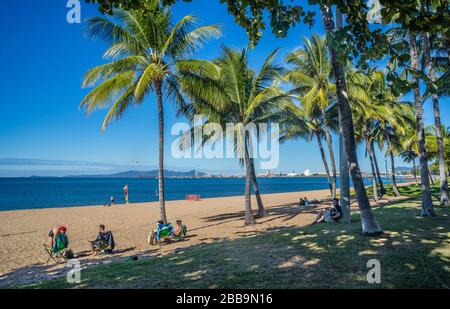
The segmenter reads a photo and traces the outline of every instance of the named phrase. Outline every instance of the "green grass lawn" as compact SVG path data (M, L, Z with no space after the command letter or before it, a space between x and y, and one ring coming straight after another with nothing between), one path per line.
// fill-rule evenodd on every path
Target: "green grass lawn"
M405 197L420 197L421 195L421 187L419 183L419 185L411 184L413 185L403 186L399 186L398 189L400 194ZM440 190L438 184L433 185L435 186L431 186L431 193L434 199L438 201L440 200ZM386 188L386 193L385 195L390 197L394 196L393 191L392 185L390 184L384 184L385 190ZM373 187L369 185L366 189L367 194L371 199L373 196ZM353 189L351 189L350 193L352 197L355 197L355 193Z
M65 282L65 278L59 279L28 287L35 288L333 288L450 288L450 208L436 207L436 218L421 218L419 201L415 200L373 209L387 235L376 238L360 236L361 228L358 214L353 215L351 224L326 224L268 232L252 237L194 246L164 257L156 257L135 262L126 262L97 267L82 271L82 284L72 285ZM381 263L381 284L368 284L366 280L367 269L366 264L369 259L378 259Z

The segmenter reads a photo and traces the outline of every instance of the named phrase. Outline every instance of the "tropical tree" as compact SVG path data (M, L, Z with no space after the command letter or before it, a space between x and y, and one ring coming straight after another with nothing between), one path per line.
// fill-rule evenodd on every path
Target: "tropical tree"
M399 153L399 155L402 159L404 161L408 163L413 163L413 170L412 168L414 178L416 185L418 184L417 173L417 168L416 161L415 161L418 157L417 153L411 147L404 151Z
M431 194L428 162L426 156L424 123L423 116L423 102L420 91L419 76L419 51L417 41L417 35L412 32L408 33L410 48L410 53L412 76L412 81L411 86L413 91L416 121L416 127L417 133L420 168L422 191L422 216L434 216L434 211Z
M431 36L429 33L425 33L423 39L423 50L429 78L434 87L428 87L431 94L434 115L437 152L439 166L440 184L440 190L441 196L440 201L441 205L449 205L450 203L448 188L447 173L446 162L442 129L438 94L439 90L436 83L437 79L436 74L435 65L432 58L432 51Z
M321 4L321 10L322 18L326 33L330 39L328 45L332 68L332 72L335 80L337 99L340 116L340 124L342 131L344 146L351 177L356 194L362 223L363 234L368 235L378 235L382 233L382 229L374 217L367 194L357 158L356 149L355 135L351 108L348 97L347 84L345 74L345 67L340 58L339 54L332 43L336 32L333 14L330 6L326 4ZM347 60L344 56L344 64Z
M301 97L300 99L307 117L318 113L322 121L321 132L319 137L324 136L327 144L330 160L332 173L331 182L331 190L332 198L336 198L336 189L337 175L335 159L330 128L326 114L327 109L335 102L335 85L330 81L331 65L327 52L327 47L325 39L313 34L311 40L304 38L305 44L303 48L294 51L288 54L285 61L293 66L285 75L284 79L292 84ZM331 176L327 173L328 179Z
M103 17L95 17L87 20L87 33L90 37L104 40L109 46L104 54L107 63L93 68L86 73L83 83L83 87L96 86L82 101L80 106L84 108L88 114L99 108L110 108L102 125L104 130L112 120L120 118L130 106L141 104L150 93L155 93L157 98L159 137L159 163L158 180L160 211L161 220L167 222L165 207L164 182L164 93L178 103L183 104L182 98L177 81L176 63L194 52L210 39L219 37L221 33L218 26L212 25L196 27L196 17L188 15L177 22L173 23L170 10L161 6L157 0L148 0L140 10L132 11L114 10L111 14L111 20Z
M394 196L400 196L396 180L395 170L395 155L398 155L401 151L401 137L405 135L407 127L413 125L413 111L412 106L408 103L402 102L404 103L397 102L397 98L387 91L387 95L383 98L388 105L390 112L388 117L379 120L378 125L379 134L378 143L380 146L384 141L387 145L386 156L390 156L391 168L391 176Z
M406 132L401 136L400 145L401 145L400 156L405 162L413 164L413 171L415 183L418 184L417 174L418 168L417 170L416 160L418 157L419 150L418 149L418 138L416 133L415 112L410 117L410 121L407 122L404 128Z
M385 122L393 122L395 119L392 114L392 110L386 95L389 91L386 87L383 72L371 68L368 73L360 72L350 72L348 75L354 84L356 79L359 84L357 88L365 92L363 95L350 93L354 114L354 118L357 128L361 130L360 135L362 139L366 142L366 148L369 155L375 178L374 183L378 182L380 189L380 195L386 194L374 148L374 143L378 140L380 148L383 148L383 135L380 135L379 126Z
M426 141L427 153L434 159L436 159L438 154L437 153L438 151L437 140L434 127L428 127L427 130L429 133L427 134ZM450 128L442 127L443 139L444 149L446 160L446 166L447 174L450 170ZM439 160L433 164L432 165L435 170L439 170Z
M285 142L289 140L303 139L309 141L316 140L318 144L321 157L327 177L328 185L330 190L330 194L333 194L333 186L328 163L322 141L325 135L324 127L331 128L337 130L338 123L337 110L337 106L335 105L330 108L324 113L323 112L308 115L305 111L305 107L301 102L299 106L292 103L285 108L285 116L281 122L280 142Z
M193 114L201 114L207 119L204 125L215 123L226 129L227 123L235 124L234 137L234 149L246 171L245 196L245 225L256 223L253 215L251 205L251 184L255 179L254 174L252 146L254 141L251 130L246 129L261 123L268 123L280 115L279 110L290 102L290 95L283 92L276 81L285 73L283 67L273 62L277 50L271 53L266 59L260 70L256 72L249 68L248 59L248 53L246 49L238 50L223 47L222 54L212 61L200 60L182 61L177 64L179 75L179 81L183 91L191 101L188 110L188 117L192 118Z

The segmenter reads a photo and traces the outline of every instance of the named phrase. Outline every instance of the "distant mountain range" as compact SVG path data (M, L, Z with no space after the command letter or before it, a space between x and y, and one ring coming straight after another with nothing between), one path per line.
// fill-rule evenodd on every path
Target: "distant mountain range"
M414 168L410 167L406 167L402 166L403 167L396 167L395 170L399 172L407 172L412 170Z
M102 177L109 178L153 178L158 177L158 170L153 170L149 171L126 171L112 174L102 175L85 175L67 176L65 177L78 178L98 178ZM194 170L183 172L172 171L168 170L164 170L164 177L183 177L206 176L207 174L202 172L198 172Z

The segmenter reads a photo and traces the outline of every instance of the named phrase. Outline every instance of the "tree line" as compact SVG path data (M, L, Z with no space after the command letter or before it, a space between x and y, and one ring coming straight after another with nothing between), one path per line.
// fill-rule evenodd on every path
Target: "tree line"
M108 63L91 69L85 76L83 86L96 86L80 104L90 113L100 107L109 107L103 128L112 120L120 118L129 106L142 103L149 93L155 93L157 98L159 131L159 191L161 219L167 221L164 204L164 118L164 100L176 102L180 114L189 118L196 113L207 115L207 121L219 123L238 122L243 124L276 121L282 124L282 141L294 138L317 139L327 175L331 195L336 196L336 165L331 132L338 132L342 137L343 156L353 183L360 212L363 235L377 235L383 232L372 212L356 153L357 143L364 143L371 167L375 200L385 192L374 150L375 144L384 149L390 158L394 193L399 195L395 179L394 156L399 155L407 161L419 160L423 216L435 216L431 197L429 160L437 158L440 176L441 204L449 205L447 177L448 138L440 120L439 98L448 95L450 53L449 8L448 1L374 1L370 8L365 1L311 1L319 6L326 37L314 36L305 40L304 48L290 52L283 65L274 62L276 50L270 54L257 73L248 66L248 49L237 50L225 47L217 58L211 61L191 58L191 54L210 40L220 37L221 29L217 25L197 26L195 16L186 16L176 23L172 18L169 7L175 0L160 1L156 0L129 1L123 0L91 1L100 3L99 8L106 16L93 18L88 21L88 35L103 39L110 44L104 55ZM265 25L264 13L268 13L272 31L278 36L284 37L288 30L300 22L312 26L316 21L314 12L308 12L299 5L273 1L219 0L227 3L228 10L247 31L251 47L257 44ZM268 215L260 198L253 159L248 155L248 136L245 135L246 155L242 163L246 170L245 223L251 224L255 222L251 208L251 185L255 188L260 216ZM432 99L435 124L432 129L425 128L423 118L423 103L428 98ZM385 59L387 63L384 71L372 66L373 60ZM414 102L403 102L399 99L408 92L413 92ZM322 141L324 140L331 160L328 165ZM290 91L282 91L282 83L290 85ZM378 17L370 22L369 15Z

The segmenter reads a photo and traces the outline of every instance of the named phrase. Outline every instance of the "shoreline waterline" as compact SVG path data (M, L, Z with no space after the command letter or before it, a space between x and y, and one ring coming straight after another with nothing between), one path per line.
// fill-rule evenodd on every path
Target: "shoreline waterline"
M157 194L158 179L139 178L135 179L131 178L35 178L5 179L0 178L0 212L15 210L58 208L85 207L103 205L108 204L112 195L116 204L124 204L123 186L128 183L130 203L143 203L156 202L160 199ZM207 198L230 197L244 195L245 178L170 178L165 180L165 201L176 201L185 200L187 195L197 194L203 199ZM266 194L324 190L328 189L327 177L282 177L258 178L260 192ZM366 185L370 185L371 181L366 179ZM399 180L400 183L408 180Z

